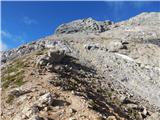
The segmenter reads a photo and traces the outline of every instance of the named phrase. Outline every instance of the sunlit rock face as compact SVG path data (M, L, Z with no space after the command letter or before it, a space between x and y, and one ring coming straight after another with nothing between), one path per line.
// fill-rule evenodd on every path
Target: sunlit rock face
M57 34L65 34L63 33L67 34L79 32L91 33L95 32L93 33L99 33L109 30L110 28L109 26L113 24L111 21L97 21L91 18L86 18L88 19L82 19L73 21L69 23L63 24L58 27L55 32Z

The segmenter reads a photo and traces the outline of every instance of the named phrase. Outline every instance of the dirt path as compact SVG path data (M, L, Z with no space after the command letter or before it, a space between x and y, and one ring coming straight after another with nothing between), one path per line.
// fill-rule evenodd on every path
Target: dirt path
M42 95L49 92L55 96L54 107L52 107L52 109L47 110L47 107L46 109L39 112L39 116L44 117L42 118L47 118L51 120L96 120L98 119L100 115L94 111L88 108L89 104L82 98L84 97L76 96L75 96L73 92L65 91L63 91L60 87L56 87L48 83L48 79L49 80L54 77L56 77L57 76L53 73L46 73L42 75L36 75L38 74L31 75L34 69L30 68L26 71L25 77L26 81L26 83L20 87L20 89L25 90L30 90L32 91L28 93L20 96L12 101L12 104L7 104L3 102L5 102L5 99L3 99L2 104L4 103L5 105L2 109L3 109L3 116L2 120L20 120L18 116L19 116L19 112L20 113L32 103L38 100L40 96L41 95ZM7 93L5 94L3 94L3 98L7 98ZM9 114L4 114L7 113Z

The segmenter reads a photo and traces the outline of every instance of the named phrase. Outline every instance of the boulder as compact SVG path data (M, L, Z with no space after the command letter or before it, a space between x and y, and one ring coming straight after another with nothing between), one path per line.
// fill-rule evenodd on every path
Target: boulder
M138 105L136 104L130 103L132 104L127 104L127 107L130 108L137 109L138 107Z
M46 55L44 55L40 56L37 61L36 66L39 68L46 68L46 70L51 72L52 71L53 71L55 66L61 63L63 59L66 55L64 50L51 49L51 51L50 49Z
M108 47L108 51L112 52L116 52L120 49L126 48L126 46L119 41L111 41L108 45L107 49Z
M94 44L90 43L88 44L87 44L83 47L85 47L85 49L90 50L93 49L91 50L95 49L99 49L99 45L98 44Z
M49 59L49 63L54 63L52 64L56 63L60 63L65 56L65 51L63 50L50 50L47 55L48 55Z
M45 93L47 94L42 95L37 102L38 105L41 106L43 105L48 106L52 106L54 101L54 97L53 94L49 93Z

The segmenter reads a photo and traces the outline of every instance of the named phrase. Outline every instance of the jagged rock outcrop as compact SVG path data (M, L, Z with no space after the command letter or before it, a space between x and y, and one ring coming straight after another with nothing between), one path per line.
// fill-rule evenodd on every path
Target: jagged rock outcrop
M113 24L111 21L97 21L91 18L86 18L88 19L82 19L73 21L69 23L63 24L58 27L55 32L55 34L64 34L64 33L66 34L79 32L92 33L99 33L109 30L110 28L109 26Z

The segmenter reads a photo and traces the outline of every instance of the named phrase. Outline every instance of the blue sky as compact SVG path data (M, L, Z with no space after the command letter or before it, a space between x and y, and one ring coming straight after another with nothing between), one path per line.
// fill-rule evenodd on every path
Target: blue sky
M20 1L22 2L2 2L1 7L1 45L0 45L3 50L6 49L14 48L20 45L31 41L36 40L45 36L53 34L56 27L63 23L69 22L76 19L86 18L91 17L97 20L110 20L115 22L125 20L143 12L160 12L160 2L105 2L87 2L83 1L77 2L79 1L71 2L56 2L52 1L48 2L40 1L42 2L34 2L32 1L28 2L24 2Z

